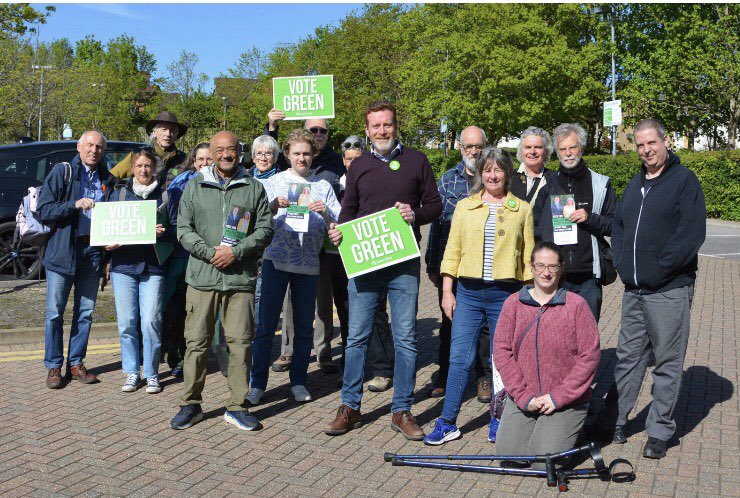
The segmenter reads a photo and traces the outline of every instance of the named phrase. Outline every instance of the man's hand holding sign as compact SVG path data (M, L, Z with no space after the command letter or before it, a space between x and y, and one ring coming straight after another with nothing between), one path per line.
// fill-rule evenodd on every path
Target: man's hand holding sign
M332 223L328 232L330 241L339 247L342 259L349 278L367 273L420 256L415 237L410 225L416 219L410 205L398 202L392 208L339 225Z

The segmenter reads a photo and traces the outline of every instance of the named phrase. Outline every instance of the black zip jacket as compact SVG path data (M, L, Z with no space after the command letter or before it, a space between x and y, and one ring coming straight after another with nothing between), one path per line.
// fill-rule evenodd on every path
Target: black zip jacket
M704 194L696 175L681 164L679 157L670 152L664 171L656 178L646 182L644 165L626 187L614 219L611 241L615 267L625 286L626 291L648 294L686 286L695 281L698 261L698 252L706 237L706 208Z

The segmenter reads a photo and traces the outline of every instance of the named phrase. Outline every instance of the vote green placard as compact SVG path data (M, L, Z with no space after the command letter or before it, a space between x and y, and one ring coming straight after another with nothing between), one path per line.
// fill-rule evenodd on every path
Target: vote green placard
M273 106L285 113L285 120L300 120L312 118L334 118L334 98L333 75L315 75L313 76L283 77L273 78Z
M412 228L402 217L397 208L391 208L337 226L343 236L339 251L348 277L350 278L369 273L419 256L419 249Z
M156 240L157 201L142 201L104 202L96 203L91 213L90 246L102 246L116 244L124 245L147 244L154 244Z

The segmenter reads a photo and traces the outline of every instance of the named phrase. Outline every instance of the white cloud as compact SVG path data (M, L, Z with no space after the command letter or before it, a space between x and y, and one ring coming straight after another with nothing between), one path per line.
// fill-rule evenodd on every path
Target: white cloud
M133 20L143 21L149 19L144 14L136 11L138 6L132 8L130 5L123 4L88 3L90 4L80 4L80 7L107 14L121 17Z

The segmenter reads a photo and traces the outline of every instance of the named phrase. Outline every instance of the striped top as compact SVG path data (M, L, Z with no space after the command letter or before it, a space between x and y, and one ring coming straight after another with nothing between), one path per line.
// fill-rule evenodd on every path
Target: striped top
M494 204L484 201L482 202L489 207L489 215L486 221L485 227L484 240L483 278L483 280L491 282L494 280L492 275L495 237L496 229L496 211L503 205L500 203Z

